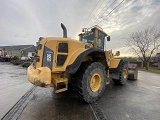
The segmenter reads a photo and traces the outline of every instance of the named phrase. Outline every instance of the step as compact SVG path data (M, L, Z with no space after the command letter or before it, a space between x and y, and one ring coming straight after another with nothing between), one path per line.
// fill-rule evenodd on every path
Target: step
M66 78L56 78L55 80L56 84L59 83L68 83L68 79Z
M56 89L55 93L63 92L64 91L68 90L68 79L66 78L56 78L55 81L54 85L55 83L55 91ZM60 86L63 85L65 86Z
M59 89L55 91L55 93L59 93L67 90L67 88L61 88L63 89Z

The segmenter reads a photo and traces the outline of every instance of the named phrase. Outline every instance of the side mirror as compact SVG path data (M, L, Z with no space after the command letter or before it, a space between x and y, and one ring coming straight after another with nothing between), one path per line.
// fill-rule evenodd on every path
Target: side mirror
M107 36L107 41L110 41L110 36Z

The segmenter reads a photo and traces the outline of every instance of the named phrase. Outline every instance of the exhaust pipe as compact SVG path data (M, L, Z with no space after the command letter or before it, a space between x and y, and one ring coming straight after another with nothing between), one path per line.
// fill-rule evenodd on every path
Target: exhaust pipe
M67 30L65 26L61 23L61 27L63 30L63 38L67 38Z

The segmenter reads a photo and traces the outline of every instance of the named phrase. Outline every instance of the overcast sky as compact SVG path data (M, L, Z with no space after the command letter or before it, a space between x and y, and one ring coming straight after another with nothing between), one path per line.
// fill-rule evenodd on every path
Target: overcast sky
M124 53L127 53L125 42L125 38L127 37L128 33L134 31L142 29L148 26L154 25L160 28L160 0L126 0L109 15L107 14L114 8L123 0L0 0L0 46L5 45L12 45L35 44L38 40L39 37L48 37L55 36L62 37L62 30L60 26L61 21L67 27L68 31L68 36L75 39L78 39L78 35L81 31L81 27L90 27L97 24L107 33L111 36L111 41L107 43L107 49L119 50Z

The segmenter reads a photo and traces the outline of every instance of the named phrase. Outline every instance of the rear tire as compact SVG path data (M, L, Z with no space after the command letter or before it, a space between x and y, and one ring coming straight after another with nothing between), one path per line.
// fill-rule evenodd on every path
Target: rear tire
M84 62L86 63L82 63L79 69L75 75L76 75L76 81L75 88L76 92L80 98L81 98L88 103L90 103L94 102L99 99L103 92L104 92L107 78L105 68L101 63L97 62Z
M118 84L123 85L125 84L128 78L128 65L124 62L123 62L120 69L119 74L119 79L112 79L114 83Z

